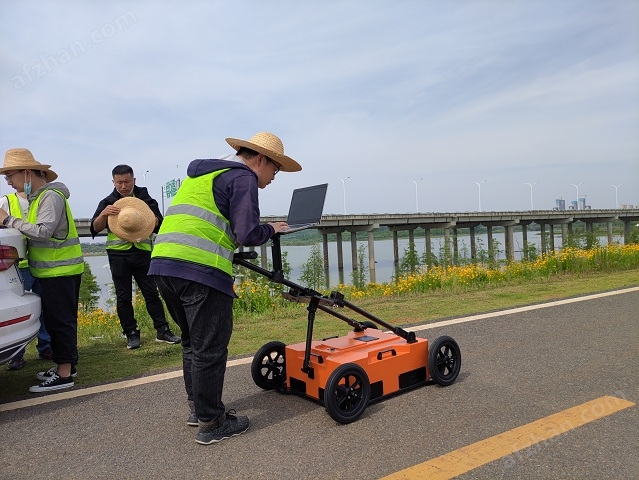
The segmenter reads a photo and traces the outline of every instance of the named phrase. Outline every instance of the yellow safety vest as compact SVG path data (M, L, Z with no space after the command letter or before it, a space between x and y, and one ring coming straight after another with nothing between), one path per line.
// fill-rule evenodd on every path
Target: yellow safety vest
M9 209L9 214L14 217L19 219L24 220L23 212L20 204L19 197L17 193L14 193L6 195L8 201ZM28 259L23 259L19 261L18 268L28 268ZM22 237L26 239L26 235Z
M230 169L223 169L194 178L188 177L183 181L166 214L155 241L151 258L167 258L186 261L218 269L232 276L232 264L234 251L237 247L235 238L230 227L230 221L223 216L215 202L213 191L213 184L217 176Z
M69 276L82 274L84 270L84 261L78 235L69 205L64 194L56 189L44 189L30 204L28 215L29 223L35 224L37 220L37 212L42 194L47 190L53 190L63 198L65 204L68 227L66 238L62 239L51 238L42 240L28 238L28 255L29 265L32 275L37 278L46 278L62 276Z

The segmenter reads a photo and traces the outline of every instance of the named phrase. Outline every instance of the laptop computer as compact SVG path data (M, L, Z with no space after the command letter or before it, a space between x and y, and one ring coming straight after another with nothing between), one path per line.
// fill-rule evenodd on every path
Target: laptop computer
M319 224L321 220L328 184L326 183L318 185L295 189L293 193L287 219L289 229L285 231L280 232L280 234L287 234L310 228Z

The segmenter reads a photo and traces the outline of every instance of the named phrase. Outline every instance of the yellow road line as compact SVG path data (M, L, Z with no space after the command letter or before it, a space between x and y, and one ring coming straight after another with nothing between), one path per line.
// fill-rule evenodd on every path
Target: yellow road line
M541 419L456 450L436 458L395 473L383 478L383 480L393 480L404 479L417 480L421 479L438 480L450 479L493 461L513 454L518 451L549 440L568 431L635 405L634 403L612 396L605 396Z

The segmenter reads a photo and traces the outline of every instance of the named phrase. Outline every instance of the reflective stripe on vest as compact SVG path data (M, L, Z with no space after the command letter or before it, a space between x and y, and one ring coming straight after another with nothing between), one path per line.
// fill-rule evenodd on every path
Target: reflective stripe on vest
M149 253L152 249L152 244L150 238L148 238L142 241L133 243L121 239L114 234L110 230L107 234L106 249L110 250L123 251L129 250L133 245L140 250L149 251Z
M182 183L170 207L167 211L155 241L152 258L169 258L186 261L218 269L232 276L232 266L233 254L236 247L236 240L230 228L230 223L220 212L213 195L213 184L217 176L230 169L223 169L195 178L187 177Z
M6 197L8 202L9 210L9 214L14 217L19 219L24 220L24 216L17 193L7 194ZM18 266L20 268L28 268L28 259L23 259L19 261ZM26 240L25 236L22 237Z
M51 189L63 198L65 205L68 230L65 240L52 238L42 240L28 239L28 249L29 265L32 275L37 278L46 278L82 274L84 270L84 261L80 243L69 205L63 193L55 189ZM49 189L45 189L30 204L28 215L29 223L35 224L37 220L37 212L42 194Z

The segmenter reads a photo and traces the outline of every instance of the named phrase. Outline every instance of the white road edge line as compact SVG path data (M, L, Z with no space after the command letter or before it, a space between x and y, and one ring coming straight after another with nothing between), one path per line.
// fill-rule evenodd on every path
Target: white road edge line
M58 393L4 404L0 404L0 412L20 409L63 400L69 399L151 383L176 378L182 376L182 369L135 379ZM500 311L464 317L409 327L405 328L406 331L419 331L446 326L453 325L529 311L585 301L639 291L639 287L631 287L631 288L578 297L521 307ZM227 361L227 368L251 363L253 358L249 357Z

